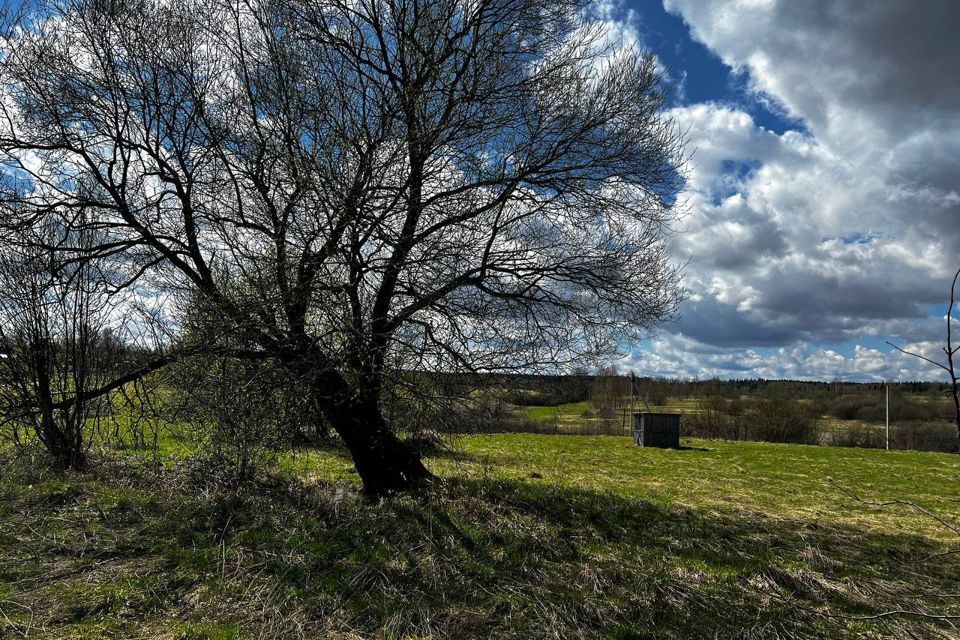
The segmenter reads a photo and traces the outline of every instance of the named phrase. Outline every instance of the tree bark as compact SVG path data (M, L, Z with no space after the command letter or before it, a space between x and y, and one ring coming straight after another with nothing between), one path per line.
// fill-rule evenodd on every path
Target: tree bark
M353 388L338 372L326 372L319 375L307 375L316 397L322 399L321 406L334 431L340 436L350 453L356 469L363 483L363 493L371 499L414 490L430 483L435 478L423 464L420 454L401 440L392 430L380 411L378 395L369 390ZM301 366L301 374L308 367Z
M952 391L955 413L955 420L957 428L957 453L960 453L960 385L958 385L958 379L955 377L952 381ZM951 362L951 368L953 365L952 360Z
M382 416L377 402L362 397L335 403L329 410L329 416L333 427L343 440L351 454L355 467L362 480L365 495L374 498L412 490L423 486L432 480L433 476L424 465L418 452L408 446L394 434Z
M86 457L81 436L76 433L71 434L61 429L53 420L52 414L45 413L41 420L39 431L40 440L44 444L58 469L66 469L80 470L86 466Z

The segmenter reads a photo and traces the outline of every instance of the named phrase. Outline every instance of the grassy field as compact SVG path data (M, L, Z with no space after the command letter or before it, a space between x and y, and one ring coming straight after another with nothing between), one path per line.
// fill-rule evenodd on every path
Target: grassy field
M683 414L682 433L693 436L779 442L803 442L852 447L884 448L887 440L883 416L876 418L877 394L861 394L837 400L839 407L814 397L765 399L761 396L660 397L661 404L648 404L634 397L634 410ZM489 422L490 431L578 435L626 435L629 431L629 398L622 398L613 406L607 404L602 411L594 401L571 402L555 405L507 405L503 418ZM930 408L935 400L943 410L942 398L932 398L924 394L899 393L894 402L907 417L894 415L890 428L889 445L891 449L954 452L957 446L956 426L946 418L936 413L930 416ZM830 414L842 411L842 419ZM784 433L792 433L794 438L785 438ZM863 417L849 417L865 413ZM809 422L808 427L797 426ZM917 407L928 407L919 412Z
M533 405L508 407L506 427L520 425L522 430L546 433L593 435L627 434L629 427L627 411L621 410L612 411L605 416L591 401L580 401L560 404L555 406ZM669 404L656 406L650 404L650 410L663 412L694 413L698 411L695 399L670 399ZM635 405L635 411L647 410L645 406L638 400Z
M949 528L907 505L876 506L870 501L905 500L929 510L953 525L960 520L960 461L952 455L766 444L688 441L681 451L638 449L623 437L499 435L464 437L430 459L430 467L446 481L422 495L370 505L359 499L357 478L342 451L300 450L289 455L259 485L234 490L217 484L214 471L201 462L168 458L161 468L130 457L100 456L92 473L59 475L27 463L11 468L0 483L0 637L224 639L233 638L765 638L958 637L952 620L914 615L883 615L892 609L937 616L959 616L960 541Z
M535 405L516 408L523 417L533 420L549 420L558 417L565 420L574 420L596 415L597 409L594 404L588 401L561 404L556 406L543 406ZM692 413L697 411L697 401L693 399L671 399L665 405L650 405L650 410L656 412L667 412ZM635 400L635 411L644 411L647 407L639 400ZM619 411L615 418L620 419Z

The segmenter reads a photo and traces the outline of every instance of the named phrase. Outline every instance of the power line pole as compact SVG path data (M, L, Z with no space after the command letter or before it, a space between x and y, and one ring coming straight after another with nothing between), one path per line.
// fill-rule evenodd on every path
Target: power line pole
M889 381L885 381L886 395L886 450L890 450L890 407L889 403L890 399L890 392Z

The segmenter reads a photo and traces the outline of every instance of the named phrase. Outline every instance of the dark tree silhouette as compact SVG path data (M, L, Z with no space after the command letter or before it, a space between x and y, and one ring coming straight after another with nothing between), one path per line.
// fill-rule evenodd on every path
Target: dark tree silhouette
M16 445L34 439L45 448L56 465L63 468L82 468L85 464L90 432L100 418L110 415L113 408L106 395L95 391L122 375L125 346L109 328L119 318L111 316L119 309L112 303L104 281L98 273L99 261L87 259L72 262L68 256L78 247L90 246L90 237L80 236L48 219L38 220L5 243L0 263L0 424Z
M296 376L348 447L369 495L415 487L430 478L418 455L401 443L380 411L387 376L403 370L559 370L611 352L672 314L680 296L677 270L669 263L664 243L682 183L683 139L665 115L661 76L653 56L611 44L587 2L518 0L196 0L185 2L62 0L37 4L7 28L0 77L0 147L6 167L0 204L6 228L24 228L39 216L56 214L68 225L93 227L101 240L83 255L107 261L121 285L192 300L199 295L221 325L192 344L175 344L157 367L183 350L218 350L223 356L240 344L245 355L274 359Z

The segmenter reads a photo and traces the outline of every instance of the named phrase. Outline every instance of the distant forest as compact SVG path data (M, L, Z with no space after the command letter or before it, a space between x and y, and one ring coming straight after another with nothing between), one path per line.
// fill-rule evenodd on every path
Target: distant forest
M717 378L684 380L659 377L633 376L633 393L639 398L646 396L650 404L662 404L663 397L684 398L717 395L728 397L759 394L787 398L826 398L854 394L862 394L872 391L883 392L888 383L894 393L926 394L939 395L950 391L949 383L928 381L862 382L836 380L826 381L750 378L728 379ZM600 381L617 384L625 395L630 395L631 376L607 368L596 374L544 375L523 374L491 375L478 374L472 377L477 387L498 387L522 394L537 393L538 404L558 404L586 400L592 387ZM470 379L457 376L461 384Z

